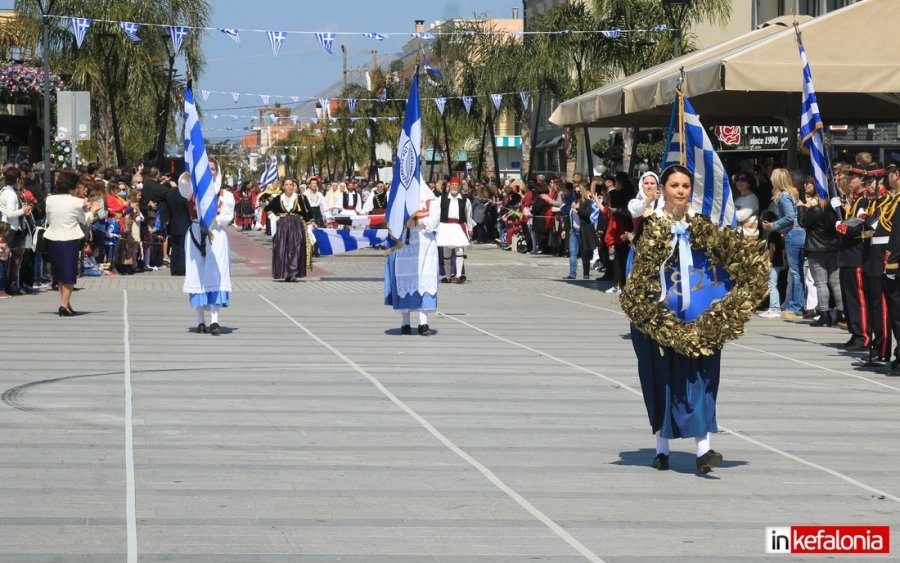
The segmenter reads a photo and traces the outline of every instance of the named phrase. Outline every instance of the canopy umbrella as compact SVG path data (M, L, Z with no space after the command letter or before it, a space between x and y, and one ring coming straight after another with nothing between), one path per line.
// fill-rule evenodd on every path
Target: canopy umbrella
M676 86L683 70L684 76L682 88L706 125L731 124L795 123L799 118L802 90L802 70L794 33L792 17L783 17L765 23L758 29L718 45L699 50L561 103L549 119L557 125L622 126L667 126ZM865 0L817 18L797 17L809 59L821 115L828 124L870 123L900 121L900 75L896 55L900 50L900 11L897 0Z

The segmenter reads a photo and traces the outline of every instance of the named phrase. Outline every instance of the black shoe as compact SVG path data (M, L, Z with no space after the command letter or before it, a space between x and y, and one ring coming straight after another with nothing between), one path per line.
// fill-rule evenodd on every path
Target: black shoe
M221 334L221 332L220 327L218 323L212 323L210 326L210 334L214 336L217 336Z
M411 335L411 326L409 325L402 325L400 329L400 334L403 335Z
M894 360L889 364L888 364L882 372L884 375L893 377L900 376L900 360Z
M429 336L433 334L428 325L424 324L425 325L419 325L418 328L418 334L424 336Z
M816 327L820 327L822 326L831 327L833 323L833 320L830 313L826 311L820 314L809 326Z
M669 470L669 455L660 453L658 453L653 460L651 464L652 469L653 468L661 471L665 470Z
M60 306L58 310L58 315L61 317L70 317L75 316L75 312L68 309L64 307Z
M204 322L197 325L197 332L200 334L206 334L207 332L207 328Z
M705 474L709 473L713 467L719 467L723 460L723 456L719 453L713 450L710 450L696 459L696 464L698 473Z
M853 352L865 352L869 350L869 347L863 343L857 342L852 342L845 345L845 350Z

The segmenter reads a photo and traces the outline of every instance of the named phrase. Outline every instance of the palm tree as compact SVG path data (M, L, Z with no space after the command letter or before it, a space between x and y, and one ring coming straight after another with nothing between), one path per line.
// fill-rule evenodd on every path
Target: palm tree
M171 119L170 112L163 116L146 109L165 107L164 99L166 95L165 71L168 60L166 45L170 38L158 31L166 27L145 26L139 31L140 43L131 42L115 24L96 21L92 24L80 49L76 47L67 18L51 18L50 41L51 66L63 74L73 89L87 90L91 93L94 139L82 152L96 157L104 164L122 166L127 162L134 162L151 149L161 118ZM50 15L84 15L97 20L128 21L164 25L174 24L201 27L209 25L210 9L207 0L146 0L138 3L125 0L53 0ZM201 50L202 31L191 29L184 41L181 51L191 74L196 77L202 70L204 61ZM19 17L40 21L40 8L38 0L16 0L15 7ZM180 107L185 84L183 80L177 80L169 92L169 108Z

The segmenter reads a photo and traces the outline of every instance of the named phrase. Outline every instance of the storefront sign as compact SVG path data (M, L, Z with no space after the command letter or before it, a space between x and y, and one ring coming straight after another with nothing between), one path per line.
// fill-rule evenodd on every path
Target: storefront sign
M727 152L734 151L758 151L785 150L788 140L788 129L783 126L715 126L714 134L720 144L719 151Z

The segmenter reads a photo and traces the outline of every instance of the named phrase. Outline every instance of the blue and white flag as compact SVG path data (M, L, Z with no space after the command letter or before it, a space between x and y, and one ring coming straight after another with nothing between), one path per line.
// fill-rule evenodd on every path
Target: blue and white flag
M333 54L333 45L335 38L335 33L331 32L318 32L314 34L316 38L319 43L329 54Z
M233 40L236 44L240 45L241 43L239 32L239 30L235 28L220 28L219 31L220 31Z
M184 114L184 132L185 168L190 177L200 225L204 229L209 229L215 219L217 213L218 193L215 189L197 109L193 96L192 88L189 83L185 91Z
M612 30L607 30L599 32L606 38L611 39L620 37L622 34L621 30L617 29Z
M323 114L326 120L330 117L330 98L319 98L318 101L324 113Z
M522 103L523 109L527 110L529 106L530 98L530 93L526 91L520 91L519 94L520 99Z
M423 67L427 75L432 81L437 82L443 82L443 75L438 67L432 66L425 62Z
M357 100L352 98L348 98L346 101L349 112L352 117L354 115L357 104Z
M277 57L282 46L287 36L287 33L283 31L268 31L267 34L270 44L272 51L274 57Z
M201 95L203 99L203 101L208 101L209 97L211 92L208 90L201 90Z
M231 96L232 96L234 102L237 103L239 99L241 94L237 92L231 92Z
M318 245L319 254L323 256L347 253L355 250L380 246L390 246L389 229L368 229L360 230L326 229L317 228L313 230L315 241Z
M592 199L591 204L591 212L589 218L592 225L596 225L598 223L600 216L600 208L596 201Z
M434 101L436 105L441 116L443 116L446 104L447 99L443 97L439 97L441 98L435 98Z
M140 24L132 22L119 22L120 27L129 39L133 42L140 42L140 37L136 34L140 27Z
M688 99L679 92L673 111L668 136L665 167L679 163L693 173L694 178L691 204L695 211L710 218L718 226L737 227L736 216L729 179L722 163L712 146L710 139ZM679 109L683 114L683 140L679 125Z
M277 124L278 122L278 118L274 113L270 113L269 112L268 117L272 124Z
M435 39L435 35L431 33L427 32L418 32L410 34L412 37L425 40L431 40Z
M474 96L462 96L462 102L466 111L467 114L470 114L470 111L474 100Z
M298 96L290 96L290 100L291 99L293 103L298 103L300 99L300 97Z
M371 138L371 133L372 135L371 129L367 127L365 130L368 138Z
M407 101L400 138L397 145L398 150L393 169L393 175L385 215L388 229L393 237L399 239L410 216L420 208L421 203L434 197L421 175L421 161L422 129L418 85L418 69L415 69Z
M290 117L292 124L296 126L299 120L299 117L295 115L294 115Z
M261 191L271 184L278 180L277 158L273 155L272 155L259 181Z
M318 122L318 118L316 117L310 117L309 119L312 124L317 124Z
M387 102L387 86L385 85L378 94L377 96L377 100L383 103Z
M179 53L184 40L188 33L188 27L184 26L169 26L168 29L173 47L173 51L176 55Z
M659 24L657 25L652 27L647 31L652 32L664 32L668 30L668 28L666 24Z
M803 91L800 129L801 145L805 152L809 153L813 171L814 183L820 198L827 199L837 196L836 186L829 181L830 173L830 165L825 145L824 132L824 127L819 111L808 59L798 31L796 36L803 69Z
M373 32L368 32L361 34L365 37L373 39L380 41L382 41L387 38L388 38L388 36L384 34Z
M240 187L243 184L242 169L239 165L238 168L236 184Z
M259 95L260 98L264 106L265 105L269 105L270 99L270 95Z
M93 21L88 18L81 18L71 17L71 25L76 41L77 48L80 48L86 35L87 31Z
M490 96L494 106L497 111L499 111L502 103L503 98L504 94L491 94Z

